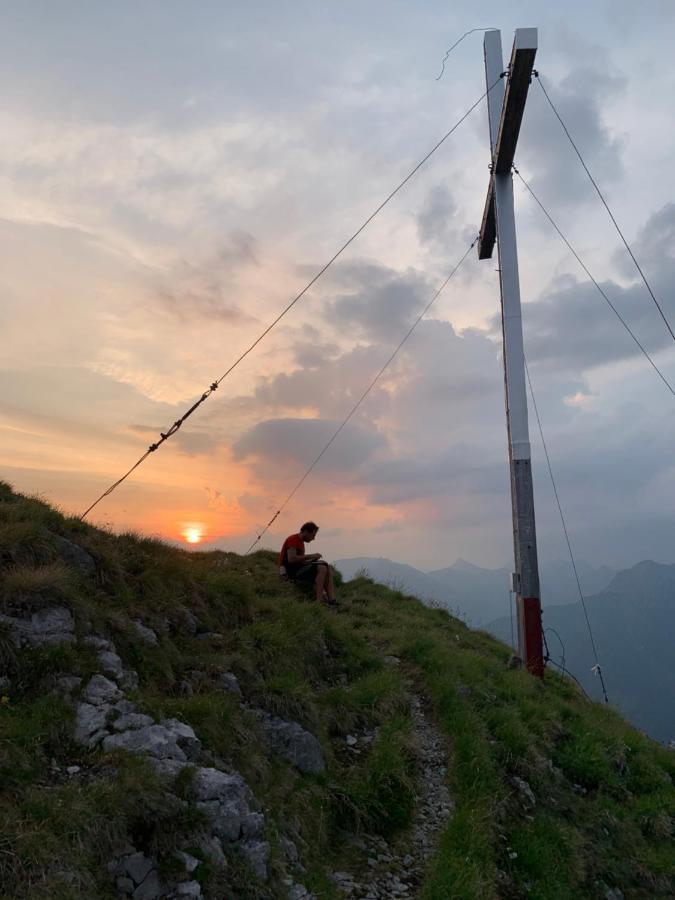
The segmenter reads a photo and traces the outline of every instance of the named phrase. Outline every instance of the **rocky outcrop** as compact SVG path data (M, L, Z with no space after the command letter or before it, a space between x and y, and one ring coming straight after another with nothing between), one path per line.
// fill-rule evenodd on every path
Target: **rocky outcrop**
M91 554L75 543L59 535L52 534L51 537L59 557L67 564L76 569L82 574L90 577L96 575L96 564L94 559Z
M246 858L254 874L261 880L267 880L270 848L264 838L265 816L254 809L254 797L241 775L214 767L198 765L202 752L202 744L191 727L178 719L169 718L158 721L138 710L134 703L126 698L121 687L138 682L136 672L125 669L111 642L98 636L90 636L88 643L96 649L99 661L107 674L95 674L84 687L76 706L75 740L90 750L100 745L105 752L124 751L142 756L168 781L167 798L176 803L183 803L171 791L172 782L187 765L193 767L191 794L193 802L204 815L208 828L192 842L200 846L216 866L225 864L225 848L237 852ZM154 861L133 847L111 864L118 893L134 900L152 900L156 898L201 897L200 884L192 879L172 885L162 884ZM197 865L187 853L183 853L188 876Z
M17 648L26 647L42 647L75 642L75 625L73 617L69 609L65 607L59 606L38 610L32 613L29 618L18 617L0 614L0 623L8 627Z
M289 762L299 771L303 773L318 774L325 771L325 763L321 746L317 738L297 723L284 720L262 710L254 710L254 714L261 725L272 749L280 756Z

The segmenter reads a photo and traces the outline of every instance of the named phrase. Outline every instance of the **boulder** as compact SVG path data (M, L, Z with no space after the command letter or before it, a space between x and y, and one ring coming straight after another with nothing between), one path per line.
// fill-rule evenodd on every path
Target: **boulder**
M321 746L317 739L296 722L286 721L261 710L257 710L255 714L263 728L271 746L275 752L294 766L299 772L317 774L325 771L325 763Z
M231 672L226 671L219 674L217 681L218 687L240 698L242 697L242 692L237 677Z
M268 877L268 866L270 849L268 843L264 841L246 841L241 843L240 850L247 860L256 877L261 880L266 881Z
M191 875L199 865L201 860L184 851L176 851L174 855L183 865L188 875Z
M71 612L65 607L52 607L36 611L27 619L0 614L0 623L7 625L13 634L14 642L17 647L27 646L32 647L54 646L75 641L74 622Z
M96 573L96 564L94 559L91 554L75 543L59 535L53 534L53 539L58 556L66 563L85 575L93 577Z
M115 683L104 676L97 674L91 678L82 695L84 700L89 703L94 705L109 704L113 703L121 699L123 695Z
M252 838L260 836L263 832L265 822L263 813L249 812L244 818L242 825L242 838Z
M148 761L157 774L167 779L174 780L180 773L184 769L189 765L187 761L181 761L169 758L159 759L149 756Z
M137 634L141 639L145 643L152 646L157 646L159 642L156 632L152 629L144 625L145 624L136 618L132 623Z
M76 712L76 722L74 738L80 744L89 748L94 747L107 734L106 727L107 717L111 710L110 706L101 704L79 703Z
M99 651L97 655L101 667L105 673L116 680L120 686L126 690L135 690L138 686L138 674L133 670L129 670L124 668L122 661L118 654L111 650L104 649Z
M120 749L140 755L145 755L159 759L171 759L186 762L186 756L183 750L178 746L174 734L163 726L154 724L105 737L103 741L103 748L108 752Z
M229 774L213 768L199 767L193 776L192 789L197 802L197 806L207 817L211 824L213 833L220 838L230 842L238 841L246 829L259 835L264 823L264 818L258 819L250 809L249 802L252 796L242 777L238 774Z
M142 728L153 724L154 720L149 716L141 713L131 712L120 716L112 722L113 729L118 732Z
M167 895L161 884L157 871L153 869L139 886L135 890L132 895L133 900L159 900Z
M201 801L216 800L224 802L236 798L243 797L247 802L251 795L241 775L237 774L230 774L214 768L206 767L201 767L196 770L192 783L192 789L196 799Z
M121 867L126 875L130 877L136 885L142 883L150 872L154 867L153 861L140 851L131 854L125 857L121 861Z
M201 751L201 742L196 736L192 728L188 725L176 719L166 719L161 721L161 725L171 732L174 736L177 744L183 749L188 759L196 759Z
M110 641L98 635L87 635L84 639L85 645L92 647L97 650L108 650L115 652L114 644Z

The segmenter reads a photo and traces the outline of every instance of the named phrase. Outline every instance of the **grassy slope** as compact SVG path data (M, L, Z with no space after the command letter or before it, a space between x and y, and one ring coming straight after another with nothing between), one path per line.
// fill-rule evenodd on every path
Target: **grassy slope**
M408 700L411 682L428 699L451 748L448 780L457 806L423 886L424 898L555 898L604 897L606 886L619 886L628 899L675 895L673 844L675 755L647 739L611 711L586 701L571 684L550 673L544 684L506 667L509 649L485 634L471 631L444 612L362 579L342 587L343 608L338 612L316 607L276 581L272 553L260 552L246 559L227 553L189 554L134 535L115 536L63 516L40 502L0 488L0 557L4 566L0 610L29 609L59 601L71 607L81 632L96 630L111 635L124 662L141 674L135 701L151 713L176 715L192 725L205 745L235 766L264 804L273 851L273 885L286 873L278 836L293 833L308 871L302 880L322 897L334 896L327 870L349 866L354 861L344 833L362 828L403 839L415 797ZM114 897L104 865L126 836L171 867L171 849L195 828L196 815L190 804L178 815L164 806L161 786L139 759L85 751L72 743L72 709L51 692L58 674L88 674L97 668L93 652L80 646L17 653L0 630L0 672L12 678L7 700L0 705L0 896L41 898ZM263 751L255 718L214 685L213 676L225 668L234 671L251 702L301 722L323 741L329 766L325 777L301 776ZM272 897L274 888L254 886L235 860L224 876L202 865L197 873L213 896ZM52 533L74 540L96 557L97 580L85 578L58 560ZM370 752L359 756L346 752L344 735L376 725L380 729ZM129 622L139 616L162 636L159 648L142 646ZM184 624L185 609L222 637L205 642L191 637ZM509 778L526 778L538 800L533 810L523 807ZM181 695L180 682L187 677L198 686L193 696ZM399 655L403 665L392 670L383 663L385 654ZM63 768L75 764L83 768L76 778L66 778Z

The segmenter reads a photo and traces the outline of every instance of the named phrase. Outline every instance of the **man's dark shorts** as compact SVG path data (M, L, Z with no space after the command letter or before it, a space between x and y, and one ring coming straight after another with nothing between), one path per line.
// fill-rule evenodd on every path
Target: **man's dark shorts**
M307 564L302 565L291 577L292 581L313 582L316 580L319 562L312 562Z

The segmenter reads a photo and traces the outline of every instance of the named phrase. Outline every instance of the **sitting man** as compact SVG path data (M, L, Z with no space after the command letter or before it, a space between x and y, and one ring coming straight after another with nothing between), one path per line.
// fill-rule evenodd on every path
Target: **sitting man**
M313 522L304 523L299 532L286 538L282 547L279 558L279 572L282 577L287 577L293 581L300 581L313 582L315 588L317 601L335 605L332 568L322 558L322 553L305 554L305 543L313 542L318 532L318 526Z

